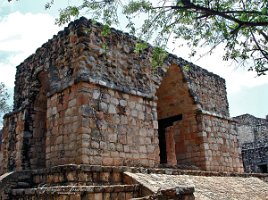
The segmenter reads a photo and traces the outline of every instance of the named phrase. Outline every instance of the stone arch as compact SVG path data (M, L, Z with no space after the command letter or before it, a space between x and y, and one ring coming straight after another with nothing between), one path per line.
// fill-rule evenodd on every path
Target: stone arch
M46 157L46 138L47 126L46 122L47 106L47 94L49 91L50 86L49 85L48 73L45 71L41 71L35 76L36 80L35 82L37 83L33 89L36 91L34 96L33 97L33 101L31 107L32 131L32 136L30 142L30 148L29 155L30 165L32 169L36 169L43 168L47 165L45 165Z
M199 165L198 155L200 155L200 147L202 143L198 138L198 126L196 112L198 107L192 95L187 82L181 69L178 65L172 64L162 78L160 85L156 92L157 100L157 109L159 129L160 158L161 163L166 163L170 165Z

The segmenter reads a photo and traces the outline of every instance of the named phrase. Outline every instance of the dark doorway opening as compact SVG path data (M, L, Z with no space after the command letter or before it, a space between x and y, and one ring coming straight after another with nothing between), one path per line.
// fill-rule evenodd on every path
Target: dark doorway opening
M182 114L178 115L162 119L158 120L158 135L159 139L160 157L160 163L163 164L167 163L167 157L166 146L165 129L168 127L172 126L174 122L182 120Z
M263 164L265 165L258 165L259 168L261 173L268 173L268 169L267 164Z
M46 115L47 117L47 94L49 90L49 81L47 72L41 71L37 76L38 83L39 83L35 89L39 92L35 95L35 99L33 105L32 111L31 111L34 115L33 119L32 120L33 131L33 135L31 139L31 145L32 151L30 159L31 161L31 168L33 169L37 169L44 168L46 165L46 134L47 128L46 130L47 123L46 125L47 120Z

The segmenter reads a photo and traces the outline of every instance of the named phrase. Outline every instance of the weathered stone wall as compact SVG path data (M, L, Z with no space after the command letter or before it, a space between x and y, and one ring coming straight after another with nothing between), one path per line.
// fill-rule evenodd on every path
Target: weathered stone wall
M234 128L234 121L226 117L230 114L219 111L217 112L224 115L215 115L216 110L208 107L213 105L218 109L223 108L217 104L221 102L208 92L202 95L203 101L208 110L199 112L200 106L193 99L186 81L178 66L172 65L166 73L156 94L158 98L157 104L158 112L158 118L163 119L181 114L183 118L179 121L174 122L172 126L168 127L168 133L172 132L175 143L175 152L178 165L198 166L202 169L220 171L235 171L242 172L243 170L240 153L241 149L238 148L237 135ZM212 82L211 91L217 88ZM167 152L169 152L169 146L167 146ZM204 76L200 76L202 81L203 77ZM226 91L222 90L223 94ZM214 111L212 113L207 111ZM212 97L211 99L207 96Z
M4 119L3 138L2 136L3 147L1 148L2 162L2 172L14 170L31 169L41 168L45 167L45 149L46 117L46 109L47 99L46 94L44 90L45 85L42 85L39 89L39 93L36 95L34 103L30 104L19 109L13 112L6 115Z
M254 141L254 128L255 126L248 125L244 124L240 124L237 126L237 130L239 134L238 137L240 146L245 143L249 143Z
M200 168L201 169L206 170L205 159L205 152L203 146L203 138L199 136L198 132L201 131L198 126L197 123L196 115L194 114L185 114L182 121L176 122L172 125L174 126L169 127L169 132L171 129L174 135L175 144L175 148L177 163L180 167L180 165L191 167L192 166L196 166Z
M201 117L202 123L202 132L198 133L203 137L203 146L205 154L206 163L206 167L208 170L219 171L230 171L243 172L243 169L241 153L241 149L239 146L237 138L237 133L235 127L236 123L232 119L224 118L204 113Z
M127 200L136 197L140 197L143 187L134 180L124 174L124 170L133 171L139 171L143 170L138 168L116 167L111 167L80 165L62 165L57 167L35 170L28 170L11 172L0 176L0 200L19 199L71 199L69 200L78 199L76 200L85 199L125 199Z
M242 146L242 154L244 167L246 172L266 173L268 172L267 170L268 166L268 140L263 140L258 142L244 143Z
M238 120L237 132L238 130L239 138L238 136L240 146L242 149L242 154L244 167L246 172L261 172L265 171L265 169L261 169L262 165L267 170L268 166L268 129L268 119L258 118L248 114L238 116L233 119Z
M258 118L248 114L246 114L244 115L238 116L234 118L234 119L238 121L239 124L237 128L239 133L239 140L241 145L245 143L250 142L266 140L268 137L268 119Z
M189 166L196 166L202 169L212 171L244 172L243 171L241 152L237 139L237 133L234 126L236 124L233 120L205 113L198 113L190 115L185 115L184 120L174 123L173 126L169 127L168 131L172 130L174 136L176 148L177 161L178 165Z
M76 82L82 81L95 83L136 95L153 98L157 89L161 83L163 77L170 66L174 64L181 68L185 81L189 87L189 91L194 101L200 105L202 109L210 112L214 112L220 115L229 116L228 108L228 104L224 79L180 58L170 55L162 67L153 72L151 68L151 56L153 48L149 45L142 54L135 53L134 50L137 39L119 31L111 29L111 33L108 37L101 36L102 26L99 24L92 24L91 21L81 17L81 19L71 23L67 28L60 32L45 44L41 48L37 49L36 53L24 61L21 65L17 67L14 106L14 110L22 107L33 101L38 89L40 88L40 82L44 82L38 76L39 73L44 71L47 73L46 77L47 91L50 95L61 91Z
M176 65L171 65L162 80L161 84L156 93L156 97L158 98L157 103L158 119L163 119L174 116L182 114L190 114L195 113L198 108L193 99L189 91L188 85L186 81L185 80L180 68Z
M85 83L79 83L49 98L48 103L48 125L46 154L47 166L52 166L69 163L84 164L109 165L148 166L156 166L159 162L159 152L157 132L156 109L156 103L136 96L123 93L97 85Z
M2 139L2 143L1 150L2 158L0 168L0 174L4 174L3 173L8 171L12 171L16 169L20 170L25 169L28 167L27 150L27 143L26 139L27 133L24 133L24 113L22 112L17 112L12 114L12 115L5 118Z
M229 117L229 106L227 98L226 87L224 79L204 69L192 64L187 63L183 64L184 63L178 63L179 66L183 68L183 72L187 83L193 97L203 110L211 113L225 117ZM186 67L189 66L189 68Z

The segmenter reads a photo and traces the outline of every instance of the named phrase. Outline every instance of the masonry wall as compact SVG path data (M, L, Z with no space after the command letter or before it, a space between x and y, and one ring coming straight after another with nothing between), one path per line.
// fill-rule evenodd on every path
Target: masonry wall
M163 119L174 116L182 114L189 114L194 113L197 109L197 107L191 95L190 96L188 85L185 79L179 66L175 65L171 65L164 76L158 89L156 93L156 97L158 98L157 103L158 119Z
M243 115L239 116L233 118L238 121L239 125L237 127L239 134L239 140L241 145L245 143L252 142L256 141L256 142L264 140L268 138L268 123L267 119L258 118L248 114Z
M243 163L245 171L248 172L267 173L268 163L268 140L263 140L258 142L244 143L242 146L242 151Z
M157 127L156 96L160 99L159 119L176 114L183 114L183 123L179 124L177 129L186 141L176 147L177 159L187 153L187 158L185 162L200 163L196 165L205 166L206 160L200 153L207 155L201 150L206 143L200 134L203 130L202 121L197 121L199 112L208 113L225 117L229 116L225 85L224 79L180 58L169 55L162 66L154 70L151 67L153 49L150 45L140 54L135 52L135 45L138 40L134 37L113 29L108 36L102 36L102 25L83 18L72 23L37 50L35 54L26 59L22 64L17 67L14 101L14 111L22 111L25 115L23 121L23 130L29 137L24 140L26 156L24 163L29 168L40 168L69 162L99 164L107 165L112 164L154 166L159 160L157 146ZM157 91L161 84L167 71L170 67L178 77L169 81L167 90L158 95ZM166 103L166 93L176 97ZM174 140L180 144L181 140L175 135ZM104 100L102 96L108 96L110 100ZM11 131L6 131L4 135L10 135ZM103 105L107 111L100 111ZM171 108L163 106L172 104ZM179 99L179 105L174 99ZM197 161L198 156L202 157ZM175 87L170 86L175 83ZM82 103L79 99L84 99Z
M202 169L217 171L232 171L243 172L240 149L238 146L237 135L234 126L234 121L227 117L229 112L224 113L224 111L227 107L221 110L222 97L227 94L224 92L225 87L220 87L217 90L218 85L214 83L202 82L205 79L200 74L200 78L196 76L198 85L207 84L204 88L200 89L203 93L201 100L197 103L191 94L188 84L182 71L178 66L172 65L167 71L156 94L158 98L157 104L158 112L158 118L163 119L181 114L182 115L182 119L173 123L173 125L167 128L166 132L170 135L172 132L175 145L175 150L177 165L190 166L196 166ZM222 91L222 94L218 94L221 98L217 99L215 90ZM200 110L200 102L203 102L202 108L206 107L209 111ZM171 146L166 147L169 154ZM210 90L212 92L206 92L206 90ZM228 105L227 101L224 105Z
M159 152L157 131L156 110L156 103L136 96L123 93L93 84L85 83L79 83L49 98L48 103L48 130L46 143L47 143L46 153L47 167L52 166L69 163L84 164L105 165L120 166L118 165L137 166L144 166L151 167L156 166L159 162Z
M195 101L200 105L202 110L225 117L229 117L229 106L227 97L225 80L217 75L214 74L202 68L192 64L187 64L181 63L180 66L182 67L185 78L188 83L188 86Z
M253 116L248 114L238 116L233 119L238 121L237 131L239 135L238 140L239 138L239 144L242 150L243 164L246 172L261 172L266 170L261 169L262 166L267 169L268 167L268 156L267 158L268 152L268 123L267 119L259 118Z
M23 139L24 133L24 123L23 116L24 116L23 112L17 112L10 116L5 118L4 123L2 139L1 151L2 157L0 168L0 174L1 174L7 171L11 171L16 169L21 170L26 168L27 167L27 163L23 162L25 161L25 157L24 151L25 153L25 147Z
M199 134L202 135L204 139L204 148L206 160L206 167L208 170L219 171L226 171L233 172L231 171L239 172L243 172L243 169L241 153L241 149L239 146L237 138L237 133L235 127L236 123L233 120L212 115L208 114L201 115L202 127L202 132Z

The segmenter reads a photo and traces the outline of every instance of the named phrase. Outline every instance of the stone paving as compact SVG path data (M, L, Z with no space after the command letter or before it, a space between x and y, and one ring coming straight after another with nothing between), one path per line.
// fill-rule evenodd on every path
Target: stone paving
M188 187L194 186L195 190L194 195L196 200L268 200L268 183L254 177L226 177L212 176L208 177L202 176L180 175L153 174L132 173L126 172L126 174L130 176L140 183L145 187L154 192L165 190L173 188Z

